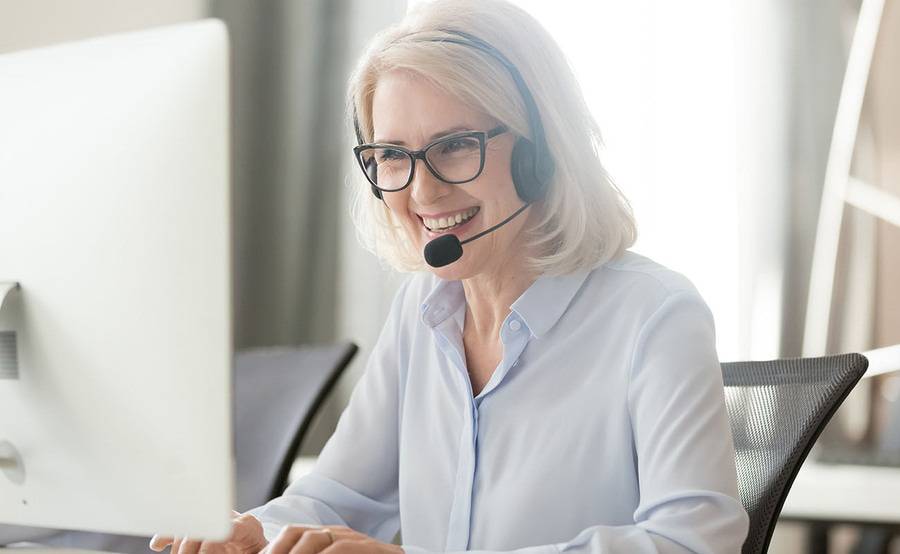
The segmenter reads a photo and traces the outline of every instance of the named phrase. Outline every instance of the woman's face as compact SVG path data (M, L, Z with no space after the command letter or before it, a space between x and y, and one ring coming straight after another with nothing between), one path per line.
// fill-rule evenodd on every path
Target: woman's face
M508 132L487 140L484 169L476 180L461 184L448 184L435 177L421 160L417 160L413 179L408 187L400 191L383 193L384 200L420 253L429 241L443 234L452 233L462 241L508 217L523 204L517 195L511 178L510 159L515 137ZM416 74L402 71L384 73L378 80L373 100L374 141L404 146L411 150L419 150L439 138L463 131L487 131L498 125L496 120L469 107ZM444 267L430 269L439 277L450 280L465 279L481 274L496 272L505 267L519 267L514 261L523 255L517 240L532 208L499 229L463 246L463 257ZM463 218L473 212L474 216L455 227L444 230L459 213Z

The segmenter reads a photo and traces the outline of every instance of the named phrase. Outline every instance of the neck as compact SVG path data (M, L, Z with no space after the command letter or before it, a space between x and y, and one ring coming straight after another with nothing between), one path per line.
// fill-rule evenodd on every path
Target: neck
M538 276L537 272L526 268L522 256L516 255L495 265L492 271L483 273L462 281L466 299L466 332L487 341L496 340L499 335L500 327L510 311L510 307L534 282Z

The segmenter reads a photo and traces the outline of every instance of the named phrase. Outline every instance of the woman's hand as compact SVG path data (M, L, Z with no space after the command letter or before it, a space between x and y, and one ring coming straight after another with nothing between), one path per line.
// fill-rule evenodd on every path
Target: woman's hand
M171 554L257 554L265 548L267 544L261 524L258 519L248 514L243 514L233 511L233 521L231 535L225 542L197 541L182 537L178 538L154 536L149 545L152 550L159 552L171 545Z
M325 551L330 554L404 554L404 550L398 545L383 543L347 527L340 526L318 527L310 527L299 525L289 525L284 527L279 535L265 549L262 554L314 554Z

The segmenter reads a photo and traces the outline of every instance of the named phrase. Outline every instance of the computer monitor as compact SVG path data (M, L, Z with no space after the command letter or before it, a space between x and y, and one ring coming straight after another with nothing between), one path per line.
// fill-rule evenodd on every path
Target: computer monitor
M161 533L223 540L229 533L234 490L232 427L232 315L229 50L226 28L220 21L208 20L0 56L0 284L0 378L0 523L140 535Z

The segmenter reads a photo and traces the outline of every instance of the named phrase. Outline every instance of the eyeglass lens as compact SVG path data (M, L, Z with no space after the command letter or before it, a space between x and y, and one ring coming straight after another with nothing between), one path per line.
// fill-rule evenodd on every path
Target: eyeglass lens
M459 183L473 180L482 168L482 149L480 140L476 137L467 136L465 137L450 137L429 146L425 152L425 157L430 168L437 178L450 183ZM388 147L376 147L360 152L366 173L370 181L381 189L390 191L404 188L410 180L413 169L413 159L410 154L400 149Z

